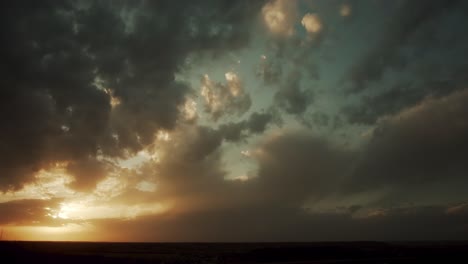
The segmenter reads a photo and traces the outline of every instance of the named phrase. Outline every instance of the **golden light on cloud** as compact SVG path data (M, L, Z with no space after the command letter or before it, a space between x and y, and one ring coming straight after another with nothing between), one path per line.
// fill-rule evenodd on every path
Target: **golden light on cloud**
M126 176L124 175L120 175L116 176L109 176L99 183L97 185L95 191L94 189L93 195L99 198L106 199L110 199L119 195L123 192L124 192L128 185Z
M265 24L270 31L275 34L286 36L290 36L294 34L294 26L296 15L296 0L277 0L267 3L262 9L262 13Z
M221 100L217 94L216 94L214 89L213 87L215 86L211 80L208 74L205 74L202 79L201 94L204 99L205 99L205 103L211 107L214 112L219 111L221 108Z
M247 157L251 157L251 155L252 155L250 150L245 150L241 151L241 153L242 155Z
M141 181L134 187L138 190L144 192L155 192L157 187L158 186L154 183L147 181Z
M58 1L40 8L11 4L11 8L2 9L3 61L8 76L4 77L0 114L4 122L0 132L0 229L16 235L7 239L181 242L256 241L337 239L350 240L393 238L400 218L411 224L403 228L420 237L458 239L468 235L468 196L464 188L468 183L468 121L468 79L463 74L468 68L461 55L468 44L462 24L468 24L468 18L457 1L369 1L363 4L353 0L270 0L162 1L154 0L128 4L131 1L104 1L63 5ZM426 231L411 226L425 221L449 229L428 236ZM361 231L370 220L382 226Z
M198 116L197 109L197 104L193 99L189 98L187 98L184 104L182 111L185 120L190 121L196 120Z
M352 11L352 7L348 4L342 4L340 7L339 12L342 17L347 17L351 15Z
M5 230L8 235L8 240L16 240L47 241L69 241L86 240L90 240L94 239L91 234L95 231L95 227L88 223L67 223L57 226L8 226Z
M107 219L133 219L139 216L159 214L165 212L170 208L169 205L158 203L131 205L121 204L112 204L110 205L105 203L101 204L87 201L78 201L74 202L65 202L60 205L59 209L55 210L50 209L50 212L46 215L54 219L73 220L84 220Z
M104 92L109 95L110 99L110 104L112 108L114 108L119 105L121 104L121 99L114 95L114 91L113 90L108 88L104 88Z
M150 193L157 191L156 184L148 180L139 180L133 175L127 174L129 170L123 166L118 170L110 174L103 180L99 182L93 191L85 193L77 192L71 189L69 185L75 179L66 173L67 162L60 162L46 170L40 170L35 177L35 181L28 184L19 191L0 194L0 203L13 202L24 206L25 210L30 211L34 218L24 220L24 222L14 222L4 226L8 234L8 239L31 240L96 240L89 233L95 229L91 221L102 219L134 219L141 216L162 214L172 208L168 202L134 203L129 203L125 200L118 200L118 196L127 191L130 186L141 192ZM143 162L151 160L152 155L146 150L136 155ZM159 139L165 142L170 139L169 133L162 132ZM138 160L132 163L139 164Z
M40 170L35 176L35 180L25 185L22 189L15 192L7 192L0 195L0 202L4 202L22 199L48 199L54 197L69 197L75 193L66 186L74 180L72 176L68 175L65 170L67 163L63 162L54 164L51 168L46 170L44 169Z
M119 97L115 96L114 91L114 90L105 87L104 84L105 86L104 80L103 80L98 76L96 77L95 78L93 83L97 88L97 89L102 91L108 95L110 100L111 101L109 101L112 108L114 108L122 103Z
M239 78L238 77L234 72L226 72L225 75L231 95L235 97L240 95L243 92L242 89Z
M156 142L159 144L173 140L168 132L160 131L155 135L156 141L152 144L146 148L142 150L123 159L111 159L110 161L120 168L129 169L136 169L141 166L149 162L155 163L160 161L160 154L158 150L153 147Z
M79 207L76 204L72 203L62 203L59 209L55 211L49 208L46 208L46 209L51 212L46 215L49 216L55 219L57 218L64 219L69 219L71 218L70 214L72 215L78 211L79 211Z
M234 177L233 180L244 182L249 180L249 177L246 175L239 175L241 176Z
M166 141L170 141L171 139L170 135L169 133L165 131L159 130L157 134L157 139L159 140Z
M241 115L247 111L250 107L251 103L250 95L244 90L241 80L237 73L231 71L224 73L225 83L212 81L207 73L201 78L201 96L203 97L204 101L205 112L210 113L213 120L217 120L222 116L236 114Z
M120 105L121 102L119 98L111 95L111 101L110 101L112 108L116 107L116 106Z
M308 33L315 34L321 32L322 28L322 24L321 20L317 14L315 14L307 13L302 19L301 23L304 27Z

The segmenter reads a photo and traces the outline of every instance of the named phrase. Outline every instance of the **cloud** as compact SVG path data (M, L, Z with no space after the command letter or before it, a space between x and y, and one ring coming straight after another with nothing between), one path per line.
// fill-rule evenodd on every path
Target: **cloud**
M353 190L359 190L389 187L400 189L406 186L413 188L420 188L426 184L440 182L466 185L465 173L468 168L465 161L468 154L466 150L468 146L468 124L465 120L468 113L468 90L462 90L441 98L428 98L419 104L402 111L395 115L381 118L369 143L365 148L362 160L357 166L350 183ZM447 192L451 190L439 190Z
M0 204L0 225L54 225L68 222L50 217L67 214L75 219L82 215L106 235L120 239L180 241L269 241L278 240L301 241L336 239L456 239L466 237L466 161L468 145L468 98L464 64L437 65L429 74L419 67L426 61L416 61L412 67L422 72L413 82L398 79L388 90L379 89L364 95L359 103L343 109L342 114L353 124L375 125L365 139L356 139L355 146L338 144L335 135L316 136L312 126L298 131L283 127L282 111L303 122L314 99L314 81L319 79L319 62L310 48L315 44L304 40L304 34L294 34L294 28L303 26L309 38L325 34L324 17L311 12L299 18L296 1L225 1L206 0L193 3L175 3L170 1L94 2L85 5L62 2L28 5L14 2L2 11L0 54L8 67L2 67L0 115L2 126L0 133L0 192L7 192L3 200L20 199ZM190 99L199 87L191 87L179 77L195 66L186 59L215 56L249 47L251 34L260 17L271 34L265 41L269 44L256 74L267 84L275 84L271 109L264 111L251 110L253 99L244 85L249 79L233 71L225 72L220 83L205 74L201 80L202 100ZM405 2L396 19L388 25L389 33L350 73L348 80L358 87L379 79L386 70L394 66L402 47L412 43L420 28L452 5L430 1L426 4ZM311 123L332 128L340 117L318 108L310 115ZM341 125L339 133L359 133L362 127ZM60 197L64 200L20 200L28 197ZM421 222L441 227L435 232L429 232ZM336 4L331 4L335 17L339 19ZM239 160L226 159L233 151ZM197 113L197 107L204 107L205 113Z
M110 169L108 165L95 159L87 159L69 163L66 169L69 174L74 177L74 181L70 182L70 187L75 190L82 191L88 191L92 190L96 187L97 183L105 178Z
M466 236L468 231L466 227L467 215L449 215L445 213L446 207L436 206L384 209L386 217L353 218L350 213L316 213L312 214L302 210L281 207L276 205L269 208L260 208L256 207L215 211L209 210L202 212L184 214L179 217L163 216L142 218L131 221L105 220L97 222L98 230L102 230L102 237L108 240L133 241L158 241L229 242L288 241L353 241L360 240L375 241L428 240L463 240ZM438 226L437 230L427 232L427 226ZM121 232L111 232L118 229ZM421 222L427 223L421 226Z
M256 76L261 79L263 80L263 82L267 85L271 85L278 84L280 81L282 73L282 66L280 63L273 59L274 60L267 58L264 54L262 58L261 57L261 61L256 70Z
M341 113L346 116L349 122L360 124L373 124L381 117L387 115L394 115L406 108L410 107L421 102L427 97L441 98L456 91L465 89L468 82L468 78L462 73L467 69L466 65L459 65L456 63L432 65L428 66L423 60L417 67L417 72L422 75L420 80L414 80L410 81L404 80L399 81L388 89L380 91L376 91L371 95L363 95L357 104L347 105L342 108ZM447 75L443 71L449 67L451 72Z
M28 225L49 224L50 222L50 218L48 215L51 209L58 207L60 200L56 199L49 200L29 199L22 200L18 200L0 203L0 225L15 224L19 225L22 224Z
M146 197L150 200L161 201L174 201L178 204L175 210L179 211L190 210L201 210L205 208L211 208L216 205L220 209L239 203L245 204L252 195L250 188L244 190L236 183L225 180L226 169L222 160L221 146L224 141L237 142L251 135L264 132L269 124L278 122L274 113L260 113L254 112L248 119L237 123L229 123L221 125L218 129L197 125L180 124L171 134L171 140L157 142L158 162L151 161L144 164L136 177L143 181L153 182L158 188L154 193L140 194L131 193L131 196L137 196ZM239 194L249 192L245 197L240 199ZM127 198L118 198L124 201L134 199L127 196ZM223 198L217 197L223 193Z
M151 201L178 201L178 210L183 210L182 208L190 208L190 204L197 204L202 200L207 204L209 199L202 198L207 196L211 197L222 184L224 175L220 160L220 147L223 139L222 135L217 130L207 127L182 124L177 129L172 132L170 141L158 141L156 150L158 157L158 161L151 161L144 163L135 177L141 181L146 181L155 184L157 189L154 193L140 193L141 197L146 197ZM131 197L127 197L131 199L121 199L124 201L135 200ZM132 196L136 194L128 193ZM186 204L180 201L186 201Z
M264 199L275 204L281 204L294 205L298 207L308 199L315 199L327 195L336 191L339 184L350 168L352 157L352 152L334 145L323 138L312 135L304 131L276 135L271 137L263 142L253 153L253 157L258 163L258 172L256 180L257 188L255 192L259 194Z
M263 6L262 11L263 19L266 26L270 31L272 33L279 36L292 36L294 33L294 27L295 21L297 17L297 13L296 0L289 1L287 0L274 0L270 1Z
M313 123L314 123L319 126L328 126L330 122L331 124L330 118L331 117L322 112L316 112L312 115L312 119Z
M306 31L310 34L317 34L321 32L323 27L322 22L318 15L316 14L306 13L308 14L305 14L301 21L301 23L304 27Z
M342 3L339 8L339 12L340 16L345 17L345 18L351 16L352 14L353 8L352 10L352 5L351 5L348 3Z
M378 41L374 48L371 48L351 69L345 78L345 81L350 81L352 86L351 91L356 92L362 91L368 87L368 83L372 81L377 81L381 79L385 71L390 68L402 68L407 63L407 59L400 53L400 48L409 44L408 41L426 22L434 20L446 10L455 6L459 0L439 2L441 1L426 1L422 4L414 1L405 1L398 9L397 13L389 22L386 29L381 31L386 32Z
M27 183L34 181L34 175L41 169L46 169L59 161L74 164L82 164L101 156L117 158L137 152L153 142L155 134L160 129L171 130L184 115L181 109L191 88L185 83L175 80L174 76L181 68L187 56L200 51L220 53L227 50L234 50L247 46L250 36L249 25L255 20L263 5L262 1L207 1L185 4L167 1L119 3L94 2L84 5L65 3L53 3L29 4L22 2L8 4L8 8L2 8L2 35L5 40L0 45L0 51L5 67L0 68L5 77L0 82L3 88L1 94L0 118L4 124L0 137L2 141L0 167L0 191L19 190ZM99 175L93 182L103 178L101 173L94 174L73 173L77 178L75 187L84 187L80 183L89 182L92 187L89 175ZM245 110L250 104L247 99L235 102L234 106ZM236 79L230 79L227 85L234 90L239 87Z
M308 13L303 16L301 23L305 30L306 31L308 44L314 46L314 47L318 47L322 44L326 32L325 27L323 21L319 15L315 13ZM314 71L313 66L312 64L311 66L312 70L313 71ZM313 72L312 73L312 79L313 77Z
M242 136L232 136L227 132L227 128L213 129L207 127L183 125L171 135L172 140L158 143L158 162L147 162L136 176L141 181L153 182L157 187L155 193L129 192L125 193L118 199L124 201L155 201L163 203L168 202L174 206L170 214L184 214L189 212L213 210L225 210L230 207L239 210L255 206L266 209L276 205L298 209L308 200L317 199L336 190L336 185L349 169L351 158L349 151L342 149L318 137L302 132L296 132L270 136L251 151L250 158L258 164L258 172L246 181L233 181L224 179L227 172L220 155L222 140L235 141ZM264 114L253 114L243 125L246 133L260 133L265 128L267 121L271 122L272 115Z
M272 110L269 112L260 113L256 112L252 113L249 118L243 121L236 123L227 123L220 126L218 130L225 140L235 142L245 138L253 134L258 134L264 132L269 124L272 123L280 124L281 120L278 113L277 113Z
M290 114L297 114L299 115L305 112L307 108L313 99L313 95L310 90L306 90L301 88L301 73L297 71L292 71L288 76L283 84L279 88L279 89L274 96L275 104L277 106L285 111Z
M341 113L346 116L349 122L361 124L373 124L382 116L395 114L407 107L414 105L419 102L425 97L427 92L421 90L413 89L411 83L400 83L389 90L373 96L365 95L361 97L358 104L352 105L348 105L342 108Z
M244 91L242 84L237 74L230 72L225 73L226 84L218 83L211 80L207 74L204 75L201 80L201 94L204 99L205 105L205 111L211 115L212 120L216 121L221 117L225 115L230 115L234 114L241 115L248 111L252 103L251 100L250 95Z

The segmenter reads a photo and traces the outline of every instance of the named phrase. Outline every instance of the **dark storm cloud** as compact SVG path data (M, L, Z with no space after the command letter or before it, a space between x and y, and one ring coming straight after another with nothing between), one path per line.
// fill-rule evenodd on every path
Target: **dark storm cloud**
M173 129L180 114L178 108L184 101L185 95L190 89L186 84L175 81L174 75L181 67L186 56L192 52L203 51L221 52L225 50L242 48L248 43L249 37L248 25L254 20L263 2L239 1L202 1L183 3L164 1L93 2L87 3L16 1L2 4L0 21L3 41L0 45L2 77L0 81L2 102L0 117L2 121L1 138L0 191L20 189L24 183L32 180L35 172L56 162L67 161L78 164L91 160L99 154L110 156L122 156L127 151L137 151L151 141L156 130L160 128ZM121 104L112 107L110 94L118 98ZM78 178L76 187L93 187L95 183L82 185Z
M252 157L258 164L259 168L258 172L245 182L224 179L227 173L223 166L219 148L225 135L222 130L216 130L205 127L187 127L173 137L179 137L177 144L160 145L160 150L167 154L160 156L160 162L147 164L143 167L139 177L148 177L156 182L158 186L157 192L148 194L125 193L119 199L127 202L127 196L141 196L142 201L149 195L153 201L178 201L175 210L184 213L188 211L224 210L228 208L245 209L255 206L263 210L270 210L278 206L298 210L306 200L321 198L337 190L337 184L350 169L352 157L350 152L337 147L323 139L303 132L295 132L272 137L262 142L257 149L252 151ZM256 116L248 120L257 120Z
M264 83L266 85L276 85L280 82L282 73L282 68L280 63L276 60L272 60L265 57L260 59L262 60L261 61L255 70L256 77L260 78Z
M352 151L332 144L324 138L314 136L311 132L286 133L269 139L260 144L253 157L259 166L256 177L246 182L244 195L251 194L251 201L263 201L267 204L280 204L300 206L303 202L335 195L341 196L376 191L385 196L399 196L398 202L409 202L423 199L435 191L445 195L444 201L459 201L468 197L462 195L457 197L448 195L451 191L455 191L454 186L468 186L468 181L465 175L468 168L465 161L468 153L464 150L468 149L468 126L465 120L468 113L468 91L464 90L455 92L445 97L431 97L416 105L392 116L388 116L380 120L369 141L358 149ZM389 199L383 199L375 203L388 203Z
M274 113L258 113L254 112L247 120L236 123L224 124L217 129L201 126L182 126L171 135L176 143L169 142L159 146L159 150L165 153L157 164L150 162L143 166L141 175L156 181L158 185L158 192L150 195L157 200L183 200L180 206L192 210L209 207L216 203L219 208L239 203L246 204L248 199L253 198L256 189L250 187L246 190L242 190L238 184L223 179L226 174L221 157L221 146L224 140L236 142L254 134L262 133L270 123L277 122ZM247 195L240 199L238 191ZM125 201L128 198L119 198Z
M466 162L468 143L468 126L465 120L468 113L468 91L464 90L455 92L443 97L430 97L415 105L392 116L388 116L380 120L370 137L369 142L352 151L328 143L326 139L314 136L308 132L285 134L264 142L260 147L261 153L254 157L259 167L257 177L251 183L256 193L272 197L281 201L302 204L306 199L322 198L332 195L344 196L366 192L380 192L385 198L375 203L386 203L397 198L398 202L407 202L423 200L434 191L444 196L444 201L459 201L467 198L464 194L451 196L450 192L458 192L460 186L468 186L468 181L465 176L468 169Z
M322 112L317 112L312 115L312 121L316 124L320 126L328 126L330 122L330 116Z
M426 91L422 90L411 89L411 84L407 83L402 83L380 94L372 96L366 95L360 98L359 103L355 105L344 106L341 112L346 116L348 121L352 123L365 124L374 124L378 118L387 115L392 115L404 108L415 104L423 99L426 95Z
M241 198L235 192L238 183L234 183L223 179L227 174L222 159L220 147L224 136L219 130L201 126L186 126L171 135L177 143L168 142L159 146L163 154L158 163L149 162L142 167L139 177L148 178L157 184L157 191L153 193L142 193L136 194L130 190L122 194L119 199L126 203L133 200L140 201L163 202L176 203L172 212L177 215L181 213L210 210L214 208L219 209L225 208L239 203L246 204L246 198Z
M405 40L398 52L404 54L408 65L400 72L389 72L388 76L382 79L382 83L375 83L374 89L367 89L357 103L348 105L342 108L342 112L351 123L372 124L380 117L386 115L392 115L423 100L427 96L441 97L458 90L465 89L468 82L466 75L467 67L466 61L461 56L468 41L462 25L468 22L466 15L468 6L465 2L461 2L454 8L448 9L430 19L428 19L414 30Z
M301 84L302 74L298 71L292 71L281 85L278 91L274 94L275 105L284 110L286 113L299 115L305 112L310 104L313 100L313 94L312 90L308 89L304 89Z
M67 172L76 179L70 184L70 187L76 190L80 191L84 191L91 190L95 188L97 183L105 178L107 172L110 168L106 168L106 164L99 161L93 158L89 158L73 162L67 165Z
M223 208L238 204L248 204L251 198L257 200L255 192L257 187L250 187L243 189L240 182L228 181L224 179L227 173L222 158L221 147L224 141L233 142L238 142L252 135L264 132L269 125L281 122L277 113L273 111L259 113L253 112L248 119L235 123L224 124L216 129L210 127L190 124L180 124L171 135L170 141L158 143L157 151L161 153L158 162L147 162L138 171L128 172L133 174L135 179L154 181L158 187L156 193L127 190L116 199L125 203L156 201L178 201L179 210L203 210L213 207ZM90 183L86 181L82 184Z
M302 206L307 201L314 201L333 195L341 195L372 191L379 191L388 186L398 186L405 197L419 186L440 181L446 182L463 180L463 172L467 169L464 163L467 129L462 120L466 113L466 93L457 93L443 99L432 99L419 106L383 121L375 131L370 142L357 152L344 149L306 131L278 135L270 137L263 141L253 153L252 157L258 165L258 171L253 178L244 183L239 184L223 180L226 171L222 170L219 148L223 140L239 140L242 132L230 134L225 129L216 130L204 127L193 127L191 132L185 131L180 137L182 141L176 145L162 150L170 154L152 170L162 187L158 193L160 198L183 197L192 201L202 197L201 208L215 202L222 207L234 204L241 207L254 204L268 207L274 204L295 208ZM223 199L217 198L217 193L223 193ZM252 117L248 120L262 119Z
M462 239L467 235L466 222L468 217L465 203L432 206L388 207L378 202L370 206L365 203L344 208L330 204L329 212L318 212L304 208L314 208L315 204L333 195L354 194L363 191L377 191L386 186L400 186L401 190L411 192L426 187L425 183L465 178L463 172L467 169L464 161L468 128L463 118L467 113L468 92L455 92L447 97L428 99L419 105L381 121L369 144L361 148L362 157L358 153L333 144L321 137L314 136L310 131L288 132L269 136L252 151L252 157L258 164L258 173L245 182L224 180L225 173L219 151L224 136L219 130L203 127L188 126L180 131L178 144L161 145L164 155L160 163L148 165L143 174L154 175L158 186L158 191L151 195L151 201L177 201L176 212L124 221L103 220L93 222L105 230L126 230L119 233L113 233L112 239L129 239L155 241L260 241L351 240ZM438 225L438 229L432 233L427 231L427 225ZM354 185L346 185L349 178Z
M389 89L381 92L375 95L364 95L360 98L359 103L343 107L341 112L351 123L366 124L374 124L378 118L387 115L393 115L406 108L414 105L420 102L427 97L443 97L455 91L465 89L468 83L468 78L464 73L468 69L468 65L454 65L450 64L426 65L422 65L417 68L418 76L422 79L419 81L402 81L393 86ZM447 75L443 72L448 68L452 69Z
M262 80L265 85L274 87L277 91L274 95L274 105L289 114L300 116L306 111L309 105L313 102L314 96L313 85L315 81L320 81L320 68L317 62L319 57L322 40L325 36L324 28L321 28L320 32L312 33L313 39L308 36L303 36L299 32L287 38L277 38L269 39L266 46L268 56L262 57L260 62L256 70L256 76Z
M274 137L262 144L254 156L258 163L259 167L257 177L252 184L256 184L256 192L269 202L299 206L308 198L318 198L331 193L337 189L339 183L349 170L352 159L352 152L343 149L330 143L326 139L314 136L304 131L302 132L290 133Z
M103 237L116 240L171 241L217 242L222 241L228 242L289 241L386 240L445 240L464 239L468 233L466 226L468 214L446 214L448 208L444 206L410 207L378 210L383 214L366 217L357 218L348 213L308 213L302 210L278 206L273 206L269 208L252 207L239 210L235 209L216 211L209 210L203 212L189 213L177 218L169 216L162 216L142 218L133 221L103 220L95 223L103 230ZM438 226L428 233L427 226ZM113 233L112 230L121 230Z
M398 69L404 67L408 62L406 57L400 52L400 48L408 44L411 37L426 23L435 19L440 15L444 14L445 11L456 6L459 1L455 0L443 1L432 0L423 2L415 1L405 1L402 5L398 7L396 15L392 17L388 24L386 29L381 32L385 32L374 48L371 48L363 58L354 65L345 80L350 81L352 86L351 91L356 92L364 90L370 81L377 81L381 79L385 71L390 68Z
M224 141L233 142L238 142L252 135L264 132L269 125L281 122L277 113L270 111L261 113L253 112L248 119L235 123L224 124L216 129L204 126L197 126L182 124L171 134L171 140L158 145L158 150L162 153L157 163L151 162L144 164L134 176L142 180L154 181L158 187L156 193L146 193L128 189L116 199L124 203L133 203L153 201L177 201L176 211L202 211L215 208L220 209L231 207L242 207L251 203L256 203L264 199L258 193L257 184L245 185L238 181L227 180L224 178L227 174L222 156L221 147ZM261 193L268 191L266 186Z
M281 124L281 119L278 113L273 110L261 113L256 112L252 113L249 118L240 122L236 123L229 123L221 125L218 129L219 133L222 134L223 138L228 141L233 141L235 142L245 138L246 137L253 134L258 134L264 132L270 123Z
M320 76L319 65L317 64L317 60L320 50L320 45L303 40L301 36L295 35L285 39L278 39L270 40L266 48L272 55L268 57L261 57L261 61L257 68L256 75L261 78L266 85L280 85L282 78L289 76L282 76L289 63L291 63L297 71L303 72L310 80L319 80Z
M73 40L73 34L67 14L64 10L70 6L62 3L55 8L46 3L29 5L25 2L5 3L2 9L2 41L0 49L3 60L1 87L2 108L1 113L2 127L1 134L2 154L5 158L0 161L2 173L0 190L19 189L24 182L31 180L32 174L41 168L47 167L51 161L60 161L92 154L98 138L106 126L105 121L110 109L108 100L104 94L93 87L92 64L82 51L80 46ZM70 128L69 134L64 132L62 126ZM58 148L52 151L48 148L54 145Z
M91 220L101 230L116 239L175 241L279 241L365 239L457 239L467 237L468 196L448 197L455 184L460 189L467 187L468 127L468 97L466 67L447 65L445 74L422 73L418 80L407 82L403 80L388 90L365 95L359 105L352 105L342 113L352 123L374 124L377 128L355 150L334 144L329 138L316 136L311 128L298 131L269 131L275 124L281 126L280 111L302 118L313 101L313 82L322 77L309 47L320 48L314 44L302 46L299 36L276 41L278 48L274 58L263 60L259 75L265 83L275 85L272 110L253 113L240 121L220 124L217 128L181 121L180 107L194 90L186 84L176 80L175 74L187 67L186 58L192 55L218 53L248 46L250 31L264 2L258 1L224 1L206 0L180 3L171 1L56 2L19 2L3 4L0 14L1 35L0 92L0 192L20 189L26 183L34 181L34 172L59 165L75 178L68 186L78 191L90 191L109 173L119 169L127 188L117 197L109 197L104 204L121 206L168 205L168 211L157 215L125 220ZM411 42L419 28L451 7L455 1L405 2L389 26L389 33L352 72L349 80L359 89L380 78L387 69L407 62L405 57L400 62L400 48ZM61 205L55 200L18 200L0 204L0 224L33 224L54 223L47 214ZM225 115L247 113L252 103L236 75L228 74L225 83L203 83L221 93L222 105L211 102L207 111L214 121ZM223 156L223 144L241 143L251 135L265 135L238 163L248 161L258 169L232 179ZM342 205L338 202L368 192L400 197L400 201L411 204L413 197L436 190L441 204L450 199L458 204L423 207L388 207L386 201L365 197L358 202ZM143 149L158 157L131 169L115 168L107 158L125 158ZM336 127L341 120L315 108L310 120L314 125ZM155 192L131 189L143 181L155 183ZM171 138L152 140L158 129L168 130ZM293 66L289 75L282 76L284 65ZM430 71L444 72L444 62ZM323 213L317 209L320 202L326 207ZM437 230L428 232L427 226L438 226ZM242 169L251 169L235 162Z
M364 150L364 155L358 165L350 181L353 190L359 190L379 188L386 186L399 188L405 186L416 188L432 182L446 183L456 181L468 186L466 175L468 168L466 161L468 145L468 125L466 118L468 111L468 90L462 90L441 98L428 98L421 103L411 108L405 110L396 115L382 119L373 133L371 140Z

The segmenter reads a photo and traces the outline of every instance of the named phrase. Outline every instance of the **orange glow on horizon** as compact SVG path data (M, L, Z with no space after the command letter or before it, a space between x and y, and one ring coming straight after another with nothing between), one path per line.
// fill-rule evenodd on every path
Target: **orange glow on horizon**
M90 224L81 224L69 223L67 224L63 224L59 226L7 226L3 227L4 234L3 235L3 240L10 241L91 241L96 240L95 233L95 228Z

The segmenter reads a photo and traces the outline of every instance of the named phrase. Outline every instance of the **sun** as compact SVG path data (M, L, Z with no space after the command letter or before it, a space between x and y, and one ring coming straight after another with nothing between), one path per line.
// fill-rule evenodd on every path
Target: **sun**
M45 208L49 211L48 216L49 216L55 219L70 219L80 211L79 205L72 203L61 203L59 209L55 211L49 208Z

